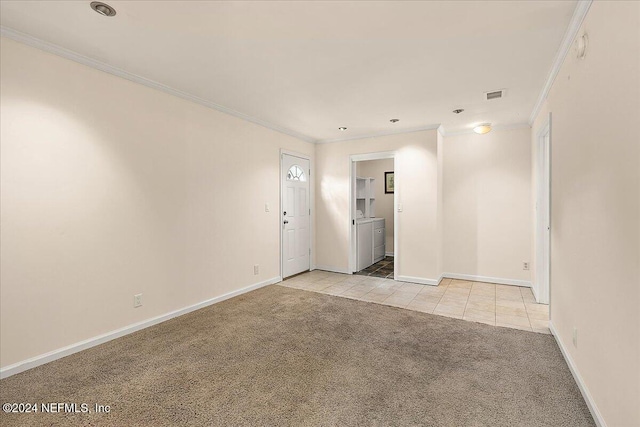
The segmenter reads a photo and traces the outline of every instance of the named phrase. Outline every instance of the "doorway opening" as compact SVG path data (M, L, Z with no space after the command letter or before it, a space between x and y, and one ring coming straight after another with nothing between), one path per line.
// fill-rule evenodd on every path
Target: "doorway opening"
M311 174L309 157L303 155L282 150L281 155L280 181L281 185L280 199L281 253L281 275L283 279L309 270L311 259L311 235L310 180Z
M350 240L349 273L394 279L398 276L398 259L396 201L397 194L395 187L395 152L382 152L359 155L351 155L350 161Z
M537 136L536 158L536 256L535 279L533 289L535 297L538 303L549 304L550 296L550 245L551 171L550 163L551 161L550 149L551 137L551 116L550 114L548 120Z

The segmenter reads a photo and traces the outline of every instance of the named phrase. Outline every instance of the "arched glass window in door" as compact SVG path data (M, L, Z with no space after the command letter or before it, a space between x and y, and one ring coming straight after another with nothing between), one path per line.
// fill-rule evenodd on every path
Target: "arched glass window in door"
M304 182L306 181L306 177L303 170L297 165L292 165L287 174L287 180L292 181L299 181Z

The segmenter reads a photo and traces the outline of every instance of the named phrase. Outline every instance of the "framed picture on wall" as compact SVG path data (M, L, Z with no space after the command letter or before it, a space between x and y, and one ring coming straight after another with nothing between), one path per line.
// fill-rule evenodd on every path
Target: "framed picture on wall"
M385 194L395 193L394 192L394 172L385 172Z

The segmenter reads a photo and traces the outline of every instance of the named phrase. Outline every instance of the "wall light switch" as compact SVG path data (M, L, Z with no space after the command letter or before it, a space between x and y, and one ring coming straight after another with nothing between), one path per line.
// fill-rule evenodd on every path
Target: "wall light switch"
M265 203L265 212L270 212L270 208L268 203Z
M403 210L403 205L402 203L398 203L398 207L397 208L398 212L402 212Z

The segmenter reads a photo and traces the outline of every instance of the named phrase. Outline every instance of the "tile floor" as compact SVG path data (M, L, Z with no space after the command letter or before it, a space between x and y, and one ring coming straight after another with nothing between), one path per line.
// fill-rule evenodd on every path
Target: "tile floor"
M341 274L315 270L285 280L278 285L392 306L492 325L507 327L548 334L548 305L537 304L530 288L444 278L438 286L433 286L401 282L379 277Z
M394 279L394 257L390 256L386 256L385 258L378 262L356 273L356 275L362 275L366 276L383 278Z

